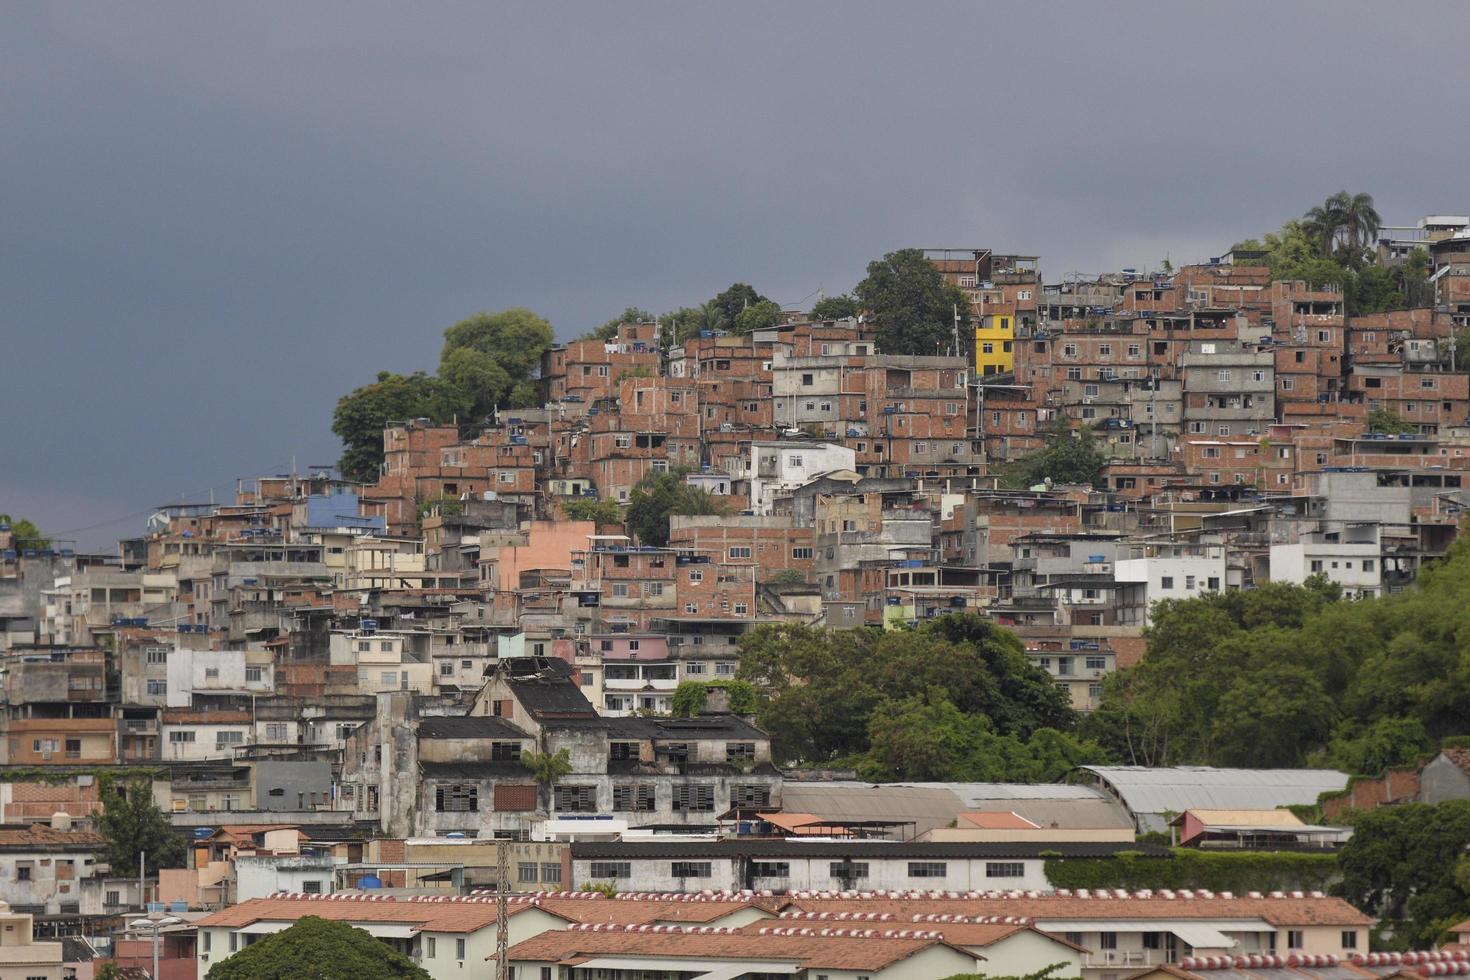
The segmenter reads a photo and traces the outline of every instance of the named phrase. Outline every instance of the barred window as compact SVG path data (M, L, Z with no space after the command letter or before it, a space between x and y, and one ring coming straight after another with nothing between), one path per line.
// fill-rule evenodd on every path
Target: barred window
M624 861L609 861L605 862L590 862L589 876L594 879L615 879L631 877L631 863Z
M707 785L694 785L687 784L674 787L672 805L673 812L709 812L714 810L714 787Z
M537 863L531 862L518 863L517 872L517 879L518 883L538 883L538 867Z
M731 806L741 808L765 807L770 805L771 798L769 786L754 784L737 784L731 787Z
M790 877L790 867L788 862L750 862L750 872L753 877L760 878L785 878Z
M737 760L753 760L755 756L755 742L727 742L726 747L726 756L727 762L733 762Z
M595 797L595 787L589 786L557 786L555 792L555 807L557 811L572 812L595 812L596 808Z
M655 798L655 786L646 784L626 784L613 786L613 810L621 812L652 812L656 809Z
M469 812L478 810L478 786L471 784L447 784L436 787L436 811L441 812Z
M672 877L679 878L708 878L712 876L712 862L693 862L672 862Z
M943 862L908 862L908 878L931 878L947 876L947 864Z
M986 867L986 877L993 878L1017 878L1024 877L1025 870L1022 862L987 862Z

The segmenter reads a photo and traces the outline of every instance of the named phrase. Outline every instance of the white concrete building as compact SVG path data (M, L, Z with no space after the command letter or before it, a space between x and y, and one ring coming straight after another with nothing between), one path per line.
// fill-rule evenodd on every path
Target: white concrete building
M1194 598L1209 592L1220 591L1226 587L1226 554L1223 545L1193 542L1161 541L1135 545L1114 563L1114 580L1121 585L1130 586L1119 591L1118 612L1120 624L1147 626L1152 605L1160 600Z
M573 842L571 853L573 887L610 882L621 891L696 892L705 890L838 891L850 889L1049 890L1042 853L1047 847L1065 854L1098 855L1138 847L1130 842L1079 844L1060 842L925 842L792 837L783 839L758 838L697 841L670 839Z
M175 647L167 656L165 706L176 708L187 708L195 705L195 696L263 696L271 694L274 689L273 655L268 651L232 650L198 650Z
M234 858L235 888L235 902L242 902L257 898L264 898L278 892L313 894L327 894L335 891L334 885L335 871L338 861L330 856L291 854L267 854L263 855L241 855Z
M853 470L856 464L856 454L852 448L834 444L792 441L751 442L749 469L751 508L757 516L771 515L775 497L799 488L817 477L833 471Z
M1344 595L1349 598L1365 598L1378 596L1382 589L1381 527L1375 523L1343 526L1340 530L1304 532L1296 543L1274 545L1270 547L1269 564L1270 577L1273 582L1302 583L1310 576L1320 574L1343 588Z

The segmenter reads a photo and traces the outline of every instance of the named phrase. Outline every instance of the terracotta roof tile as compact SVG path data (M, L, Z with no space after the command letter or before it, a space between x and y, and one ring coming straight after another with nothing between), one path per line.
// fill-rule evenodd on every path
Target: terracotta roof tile
M915 915L948 914L967 916L1022 916L1037 920L1064 918L1100 919L1112 916L1131 919L1232 918L1257 918L1276 926L1320 925L1367 926L1375 921L1339 898L1202 897L1169 899L1156 895L1151 898L1119 898L1040 895L1035 898L891 898L847 899L794 898L791 907L807 911L867 911L893 913L895 921L912 922Z
M667 956L682 959L736 959L794 962L806 969L857 970L879 971L935 946L948 945L937 939L919 939L760 935L744 933L714 935L629 932L557 931L546 932L517 944L509 950L509 960L562 963L591 955Z
M420 930L438 932L472 932L494 925L496 918L496 905L493 899L478 901L362 901L330 896L309 899L273 897L254 899L223 910L196 922L196 926L223 928L238 928L262 921L294 921L309 915L336 921L375 923L401 923L415 926ZM523 899L512 904L508 912L513 916L539 906ZM542 909L555 917L558 913L549 909Z
M104 843L102 836L96 832L84 830L60 831L42 824L35 824L28 827L0 827L0 847L22 848L26 847L73 848L80 850L100 849Z

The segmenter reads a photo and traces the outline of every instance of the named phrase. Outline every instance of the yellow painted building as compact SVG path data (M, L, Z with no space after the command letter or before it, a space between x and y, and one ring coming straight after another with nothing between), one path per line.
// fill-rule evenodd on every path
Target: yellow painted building
M1011 373L1014 368L1014 316L1010 313L981 314L976 320L975 339L975 356L976 376L981 378L996 374Z

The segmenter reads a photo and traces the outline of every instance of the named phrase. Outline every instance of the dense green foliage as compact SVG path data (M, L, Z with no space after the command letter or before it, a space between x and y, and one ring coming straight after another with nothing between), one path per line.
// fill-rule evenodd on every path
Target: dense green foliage
M1406 421L1396 413L1389 409L1380 408L1372 410L1368 415L1366 424L1368 433L1404 434L1417 432L1417 427Z
M1107 680L1100 708L1088 718L1083 730L1127 762L1152 765L1203 764L1267 767L1312 764L1344 766L1352 774L1377 775L1384 766L1409 764L1441 739L1470 729L1470 661L1462 638L1470 634L1470 543L1457 542L1443 561L1422 568L1414 588L1398 594L1354 602L1340 601L1338 589L1316 580L1302 586L1271 583L1252 590L1217 593L1156 604L1147 634L1147 655L1139 665L1116 672Z
M706 706L709 690L720 689L727 692L731 714L750 715L757 711L757 696L755 688L748 681L683 681L676 687L671 704L671 714L676 717L694 717L700 714Z
M562 509L568 520L577 521L593 521L599 526L621 524L623 520L622 508L613 500L572 499L562 503Z
M1430 292L1426 283L1430 260L1424 249L1415 249L1405 261L1387 269L1373 263L1373 249L1381 223L1370 195L1339 192L1306 212L1302 219L1287 221L1279 231L1266 235L1264 242L1250 241L1240 243L1235 248L1265 250L1264 264L1271 269L1273 280L1303 280L1316 287L1333 286L1343 291L1345 311L1350 315L1396 310L1428 303Z
M6 524L10 526L15 547L19 550L30 549L48 549L51 545L50 539L45 537L34 523L25 519L14 519L11 515L0 513L0 524Z
M782 312L778 304L769 300L764 300L743 310L736 315L732 323L734 332L742 335L777 325L781 320Z
M1002 484L1011 488L1024 488L1041 484L1049 478L1054 484L1098 484L1108 457L1089 427L1082 427L1074 429L1067 418L1059 416L1044 427L1045 443L1043 447L1003 467L1001 471Z
M156 874L159 869L183 867L186 854L186 840L172 825L168 817L154 802L149 781L139 779L121 786L111 779L99 783L103 812L97 819L97 829L104 839L102 858L117 874L124 875L137 872L140 852L144 854L147 874Z
M1047 673L1031 665L1015 635L974 614L957 614L933 619L916 630L827 630L787 624L760 627L741 638L739 678L753 682L758 692L757 721L772 736L773 752L782 760L816 765L836 763L852 765L867 779L982 779L1051 780L1081 762L1105 761L1103 749L1068 734L1076 720L1065 693L1058 690Z
M825 297L817 301L810 312L811 319L819 321L837 320L853 317L857 315L859 307L856 299L849 295L844 294L836 296Z
M746 283L735 283L712 299L698 305L683 307L666 313L659 319L662 329L662 342L665 347L675 346L700 333L720 331L745 333L780 322L780 307Z
M1425 946L1441 940L1447 928L1470 916L1470 874L1464 874L1463 854L1470 843L1470 800L1453 800L1434 805L1411 803L1374 809L1353 815L1354 835L1340 851L1339 863L1343 878L1337 892L1363 910L1404 926L1397 931L1413 945Z
M1201 889L1238 892L1282 890L1324 890L1340 877L1335 853L1252 852L1218 852L1175 847L1168 858L1150 857L1136 851L1120 851L1109 857L1067 859L1049 855L1045 868L1048 881L1059 888L1150 890L1171 889Z
M425 517L437 510L442 516L449 517L458 516L463 513L463 503L458 497L441 494L426 499L420 502L417 508L417 522L421 527Z
M536 782L550 786L573 771L568 749L562 748L553 754L534 752L523 753L521 757L522 764Z
M717 497L686 482L686 469L660 471L650 471L631 492L626 513L626 525L629 533L635 536L640 544L661 547L667 544L669 537L669 515L718 515L726 512L726 504Z
M933 356L945 353L953 348L956 311L959 316L959 355L968 356L973 346L973 332L969 328L969 301L958 288L944 279L938 268L917 249L904 249L890 253L868 265L867 276L855 288L856 299L875 324L877 348L884 354Z
M345 923L305 915L289 928L264 938L217 962L207 973L208 980L429 980L430 975L407 957L365 932Z
M334 412L332 430L344 443L339 468L345 478L362 482L375 482L383 459L383 427L389 421L427 418L436 423L458 422L472 428L481 424L497 407L526 407L540 403L534 379L542 356L553 340L551 324L529 310L518 308L491 314L481 312L446 329L438 373L433 377L419 371L405 376L381 371L375 381L340 398Z
M526 752L521 755L521 763L538 785L538 794L543 809L549 812L551 808L551 790L556 783L570 773L573 769L568 748L561 748L554 753Z

